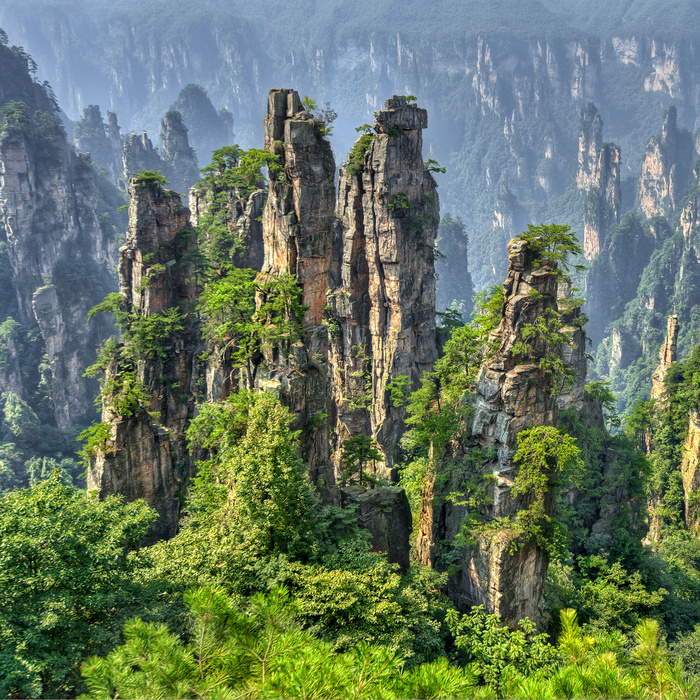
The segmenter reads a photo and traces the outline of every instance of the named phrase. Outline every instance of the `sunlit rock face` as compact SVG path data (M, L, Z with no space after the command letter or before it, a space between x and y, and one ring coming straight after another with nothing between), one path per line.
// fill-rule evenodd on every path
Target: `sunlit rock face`
M537 360L547 349L542 340L530 341L531 347L526 355L514 354L514 346L523 342L522 327L557 309L557 277L554 268L536 265L528 242L514 239L509 245L509 271L504 287L504 302L501 323L492 338L498 350L480 369L469 436L458 446L452 446L424 488L417 553L423 564L439 566L440 546L453 543L471 509L475 509L486 523L497 518L510 518L527 505L526 497L512 497L511 490L517 468L513 461L519 432L530 426L557 426L558 410L552 379L541 370ZM513 626L523 617L538 617L550 554L531 540L514 551L505 525L504 529L476 536L474 543L456 549L460 554L448 583L448 594L460 609L466 610L473 605L483 604L487 610L500 615L506 624ZM478 473L489 477L484 481L489 496L479 505L466 505L466 496L459 504L449 497L451 493L470 492L469 457L475 448L481 451ZM550 484L543 507L550 516L554 510L554 488Z
M123 417L112 409L109 391L105 397L102 420L111 424L111 439L104 449L99 450L88 471L88 490L96 490L100 497L118 493L129 501L144 498L160 515L149 532L149 540L172 537L177 531L182 494L194 472L194 463L186 447L185 430L194 412L193 374L200 335L193 304L197 297L192 263L189 256L196 244L191 226L189 211L175 192L164 190L157 184L144 184L133 178L130 184L129 226L126 243L120 248L119 283L126 310L145 318L174 309L182 315L182 329L169 338L165 355L139 356L136 376L146 389L148 406ZM105 386L109 388L111 376L122 370L117 360L106 369Z

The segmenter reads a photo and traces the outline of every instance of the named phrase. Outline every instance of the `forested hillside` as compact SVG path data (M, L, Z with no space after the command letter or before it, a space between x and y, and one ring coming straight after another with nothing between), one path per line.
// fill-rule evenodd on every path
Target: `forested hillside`
M268 0L264 13L251 2L7 2L0 11L0 115L0 697L210 698L692 698L700 695L700 393L700 302L698 82L693 4L617 3L489 2L330 3Z

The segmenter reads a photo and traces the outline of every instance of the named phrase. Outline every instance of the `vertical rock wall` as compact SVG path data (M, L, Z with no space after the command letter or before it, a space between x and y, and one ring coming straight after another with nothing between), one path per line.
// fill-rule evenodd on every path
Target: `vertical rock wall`
M667 321L667 330L664 342L661 347L659 353L659 364L655 369L652 376L652 383L651 398L657 400L663 399L665 394L664 381L668 370L671 365L676 362L678 336L679 332L679 324L677 315L670 315Z
M602 144L602 121L594 104L589 102L581 111L577 181L578 188L585 196L583 216L584 222L584 253L587 259L595 257L604 245L606 236L611 226L620 221L621 203L620 174L621 150L613 144Z
M483 365L479 376L472 423L472 435L465 444L446 456L435 471L447 473L449 483L441 488L436 486L437 480L427 484L423 496L420 531L417 544L420 561L431 566L439 564L439 541L453 542L471 508L476 508L485 522L500 518L510 518L527 505L526 496L514 497L510 494L516 468L513 462L518 433L529 426L556 426L558 413L556 398L551 393L551 379L538 367L538 359L547 349L542 341L527 341L531 348L527 357L513 355L513 345L523 341L522 328L543 315L557 310L557 278L552 269L533 265L533 252L526 241L513 240L509 245L509 272L504 287L503 319L493 338L498 347L493 357ZM520 618L537 616L542 599L549 554L530 540L512 554L507 533L501 531L477 536L475 544L454 549L460 570L449 578L448 594L463 611L473 605L484 604L487 611L500 615L505 623L514 626ZM481 475L491 475L484 480L489 496L481 506L455 505L446 498L450 491L463 491L468 494L470 476L463 473L470 468L468 453L475 447L481 450L485 460L478 470ZM554 508L554 491L551 487L545 499L545 511L551 516Z
M328 329L322 322L336 229L334 220L335 202L334 174L335 164L330 145L321 133L321 126L303 107L296 90L270 90L265 126L265 148L279 156L283 166L283 175L272 174L268 196L263 212L264 261L262 275L294 274L302 290L302 302L307 308L302 321L304 340L293 347L287 358L278 349L266 348L265 359L256 372L255 383L258 388L277 392L296 417L302 432L302 454L307 461L310 478L315 482L320 480L324 488L332 490L335 480L330 459L327 417L330 413L330 388L328 378Z
M685 498L685 514L686 528L696 537L700 532L700 504L697 498L700 491L700 416L697 409L691 409L689 416L689 425L688 434L683 449L681 468Z
M697 155L691 134L686 130L680 130L677 126L677 111L675 106L670 106L665 112L661 136L653 137L647 144L642 165L642 172L639 184L639 204L647 219L658 215L671 216L681 201L690 178L692 165Z
M153 539L173 536L177 530L180 508L179 491L183 490L193 472L193 462L186 448L184 432L193 410L193 370L199 335L195 316L191 312L196 296L192 265L186 256L196 245L191 228L189 213L177 194L153 184L138 184L138 179L131 179L130 186L129 228L125 245L120 250L119 275L120 289L127 310L146 317L176 308L182 315L183 330L168 339L167 360L157 356L140 356L136 375L145 387L149 398L148 410L139 410L132 416L121 416L111 410L108 396L102 418L112 424L112 439L105 450L99 451L88 472L88 490L96 490L101 498L118 492L130 501L143 497L159 514L159 520L152 526L149 537ZM114 365L108 368L106 380L121 368Z
M86 325L87 312L114 286L113 268L116 256L111 232L102 227L98 215L98 195L93 168L89 156L75 154L66 141L65 132L56 129L50 134L40 134L27 127L23 130L8 128L0 132L0 228L4 228L21 322L26 328L38 323L52 370L52 396L56 424L61 428L89 423L93 416L92 401L97 385L82 376L94 356L84 349L96 347L113 329L105 320Z
M168 166L168 175L172 189L186 196L190 188L199 178L199 168L197 158L194 149L190 146L188 138L188 130L183 122L181 114L176 111L168 111L162 121L162 131L161 135L163 159Z
M394 468L394 451L403 430L403 410L392 406L387 388L393 379L404 375L415 388L423 373L431 368L437 357L435 333L435 278L434 271L435 243L439 221L439 204L434 180L422 161L422 130L427 127L427 112L407 102L405 98L394 96L386 101L385 109L375 113L375 136L365 154L361 185L357 181L357 192L361 191L362 223L367 269L367 296L369 303L369 344L366 353L371 359L371 431L384 454L383 468L387 474ZM360 214L358 210L347 216L349 235L353 238L358 227L351 222ZM347 179L341 179L340 191L348 191Z

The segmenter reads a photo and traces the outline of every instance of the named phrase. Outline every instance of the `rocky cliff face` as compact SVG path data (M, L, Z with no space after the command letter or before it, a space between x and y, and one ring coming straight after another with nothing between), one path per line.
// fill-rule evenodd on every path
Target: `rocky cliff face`
M187 128L183 122L181 114L176 111L168 111L162 121L162 127L161 138L163 159L168 166L168 175L172 189L186 196L190 188L198 180L200 175L197 157L193 148L189 145Z
M447 475L448 486L436 490L435 481L425 487L417 547L420 561L433 566L439 563L437 544L441 539L452 543L470 510L475 507L487 522L500 518L512 518L524 504L523 497L513 497L510 493L516 468L513 461L518 433L528 426L538 425L553 426L557 424L558 409L556 400L550 391L550 380L538 367L535 359L546 349L537 340L527 356L514 355L514 344L523 341L522 326L534 322L537 318L557 310L557 278L550 268L533 266L533 254L527 242L515 240L509 244L509 274L504 286L504 301L502 321L493 338L499 345L496 354L483 365L479 376L470 438L443 461L441 468ZM476 535L476 544L456 548L452 560L458 554L459 572L449 578L448 593L461 610L483 603L488 611L501 615L506 624L515 625L522 617L536 617L541 603L549 557L546 551L529 540L514 553L509 551L510 542L504 530ZM468 496L470 479L482 480L489 495L479 506L458 505L446 499L447 492L458 490ZM481 451L481 463L474 474L464 473L474 469L467 456L475 448ZM543 506L548 514L554 510L553 491L550 487Z
M312 481L321 481L326 489L333 489L335 478L330 461L327 419L317 417L330 414L330 388L328 380L328 334L323 317L335 230L334 216L335 202L334 174L335 164L329 143L322 137L321 127L303 107L295 90L272 90L269 95L267 115L265 119L265 148L281 157L285 177L272 175L268 196L263 212L264 263L262 275L294 274L302 290L302 302L307 308L301 323L304 331L304 341L296 344L287 357L275 349L267 348L264 361L257 369L255 383L258 388L277 392L296 417L299 427L321 422L316 430L305 430L302 439L302 450Z
M464 225L459 218L453 219L449 214L441 219L438 233L437 246L439 253L435 266L437 279L436 306L438 312L443 312L456 302L456 308L461 314L464 321L469 321L473 306L474 289L468 265L468 245Z
M121 146L121 136L116 114L108 111L109 127L104 124L100 107L96 105L91 105L84 109L83 118L76 123L74 129L74 146L78 152L89 153L96 166L104 168L112 181L116 183L122 175Z
M16 300L18 321L28 330L38 327L51 367L54 416L57 425L62 428L88 423L92 417L91 402L97 387L82 376L94 357L92 349L108 335L111 329L108 323L86 324L87 312L116 284L111 270L115 261L115 249L109 224L103 226L98 215L98 195L95 172L89 157L76 155L67 143L65 133L54 115L54 107L44 89L29 78L27 59L17 56L13 59L11 49L0 45L0 62L19 60L12 70L18 85L5 85L4 96L7 111L0 119L0 230L4 231ZM0 391L18 390L16 379L1 387ZM26 77L26 86L20 82L22 69Z
M304 110L295 90L272 90L269 95L265 146L279 157L280 170L271 168L269 190L253 192L244 207L236 191L228 193L234 231L247 238L259 232L265 245L259 282L285 274L295 274L306 310L300 321L304 339L288 348L263 346L255 361L253 387L277 394L296 418L295 427L302 429L301 448L310 478L326 501L341 502L336 480L342 466L342 448L345 438L361 434L373 436L385 455L379 474L391 478L395 445L403 429L402 413L391 406L386 385L400 375L415 383L435 359L435 290L433 262L438 213L434 182L421 157L421 130L426 124L426 112L396 96L377 114L376 135L364 156L363 172L350 179L341 171L339 202L345 223L337 225L333 157L320 123ZM176 496L191 474L192 461L185 448L183 434L193 408L195 385L206 379L208 400L216 401L235 388L236 382L224 381L225 357L218 357L204 369L194 360L203 343L191 310L196 296L186 252L194 245L190 229L194 221L202 226L216 193L207 191L205 183L191 192L193 217L175 194L135 179L131 183L130 227L126 245L120 250L120 288L128 310L139 319L178 309L184 327L167 341L173 352L168 357L140 355L135 371L148 392L150 404L131 416L116 415L107 399L102 419L112 425L112 439L91 467L89 485L103 494L122 492L130 499L144 497L162 514L152 536L170 537L177 526L179 502ZM361 525L370 531L376 548L388 551L392 560L407 568L410 513L404 489L381 486L368 492L343 491L342 502L357 505ZM262 206L262 230L253 225ZM118 363L108 369L108 379L120 370Z
M677 125L677 108L671 105L665 112L661 136L653 137L648 143L645 151L639 187L639 205L647 218L662 215L670 217L680 203L690 178L692 165L697 155L691 134L686 130L679 129Z
M165 173L168 169L167 165L160 155L153 146L153 144L146 131L143 131L141 135L132 133L124 137L122 147L122 175L127 180L144 169L154 171L160 171Z
M395 96L386 101L385 109L375 113L375 133L364 152L360 174L347 163L341 171L339 183L338 212L343 226L339 264L335 269L334 287L329 298L332 322L338 329L333 338L332 361L335 384L335 411L338 418L336 455L345 438L368 429L385 456L380 471L388 477L394 467L394 451L403 430L403 410L391 405L388 388L393 379L404 376L413 387L436 359L434 250L439 218L438 200L434 180L422 161L422 130L427 127L427 112Z
M130 185L129 228L125 245L120 249L119 272L120 291L127 311L137 318L152 319L163 312L178 311L181 328L160 341L165 347L139 356L134 370L125 367L123 358L113 361L106 371L106 383L119 372L134 371L147 396L147 403L126 416L115 411L110 395L105 398L102 419L111 425L112 437L105 449L99 450L88 472L88 490L96 490L100 497L119 493L130 501L143 497L159 514L159 519L151 528L150 539L170 537L177 531L180 507L179 491L184 490L194 466L186 447L184 432L193 411L195 389L193 379L199 333L192 309L196 296L192 265L187 255L196 245L190 223L189 212L176 193L132 179Z
M596 345L605 337L605 330L609 323L624 314L626 304L634 298L643 272L657 246L662 242L660 233L655 237L654 233L660 226L646 226L641 217L634 212L627 215L618 227L614 227L607 235L605 244L591 264L587 275L585 294L587 301L585 309L590 320L587 326L587 332Z
M685 515L686 527L695 537L700 531L700 506L697 499L697 495L700 488L700 416L697 410L691 409L689 417L689 423L688 434L683 447L683 453L681 467L685 497Z
M655 369L652 378L652 385L651 398L658 401L664 398L665 393L664 381L669 367L676 361L679 326L677 315L668 316L666 336L659 352L659 363Z
M578 171L576 180L578 188L585 196L583 215L584 227L584 253L587 259L591 259L597 255L604 244L606 236L611 226L620 221L621 204L620 171L621 150L613 144L602 144L602 133L603 123L594 104L589 102L582 110L579 137Z

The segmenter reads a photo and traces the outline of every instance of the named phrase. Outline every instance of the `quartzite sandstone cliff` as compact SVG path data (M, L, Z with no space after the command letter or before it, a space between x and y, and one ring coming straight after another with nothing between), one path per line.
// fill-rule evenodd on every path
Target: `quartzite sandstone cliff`
M187 255L195 245L189 214L176 193L132 179L130 185L129 229L126 242L120 250L119 274L120 288L126 311L146 318L170 310L179 310L182 328L167 339L166 355L152 354L138 357L136 376L146 389L148 404L125 417L112 410L110 395L105 396L102 420L111 424L111 440L97 454L88 471L88 490L96 490L101 497L117 493L124 495L128 501L144 498L161 516L149 531L152 539L173 536L177 530L180 508L180 497L193 473L193 462L186 447L184 431L193 414L194 402L193 373L199 335L193 308L196 295L192 265ZM117 360L107 368L105 380L126 369Z
M470 509L474 508L486 523L499 518L511 518L526 504L522 497L513 498L510 493L516 471L513 460L518 432L533 425L556 426L558 413L556 398L551 393L551 381L538 366L538 359L547 349L542 341L527 341L531 348L527 356L515 355L512 347L523 340L522 328L543 315L557 312L557 277L553 269L534 266L534 254L526 241L514 240L509 244L509 273L505 283L502 322L492 337L498 348L493 357L482 366L478 380L470 436L461 446L454 445L435 467L435 476L424 488L417 552L421 563L439 567L438 542L453 543ZM550 554L530 540L512 554L507 529L477 534L473 545L457 545L452 560L459 568L449 578L448 593L461 610L466 610L473 605L484 604L487 611L499 614L506 624L514 626L520 618L538 616ZM466 505L474 479L481 480L489 496L479 505ZM554 490L550 484L544 503L545 513L552 514L554 506ZM481 450L482 458L476 467L468 461L475 447ZM465 496L458 504L446 497L451 492L462 492ZM447 485L440 487L435 485L441 481L440 474L447 475Z

